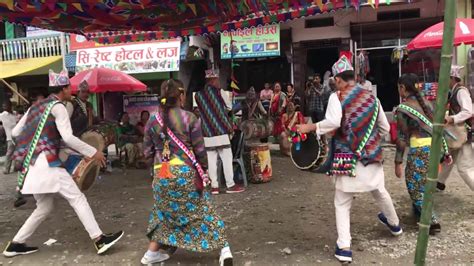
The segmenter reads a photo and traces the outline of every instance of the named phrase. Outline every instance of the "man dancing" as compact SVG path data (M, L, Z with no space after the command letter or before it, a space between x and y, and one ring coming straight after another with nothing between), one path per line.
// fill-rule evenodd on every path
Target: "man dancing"
M335 179L336 186L334 199L336 216L336 223L338 236L335 257L342 262L352 262L350 225L350 211L354 194L361 192L371 192L381 211L378 215L378 220L389 228L392 235L400 235L402 231L392 200L384 185L384 174L382 164L383 157L381 143L382 135L387 134L390 128L387 119L377 98L368 91L355 84L354 71L347 57L343 56L333 65L333 73L335 77L335 83L338 91L330 96L325 119L315 124L309 124L296 126L300 133L316 132L319 136L335 131L334 139L335 147L334 161L331 172Z
M449 115L446 119L447 124L462 124L468 127L472 126L470 121L473 115L471 95L468 89L461 84L461 76L462 66L453 65L451 68L451 81L450 86L451 88L449 100ZM460 176L473 192L474 190L474 171L472 145L472 136L470 130L465 129L468 134L467 142L459 149L455 150L449 150L454 160L452 164L448 164L444 163L439 178L437 185L438 190L443 191L445 190L446 186L445 184L455 164L457 165L458 172Z
M68 146L80 152L85 156L104 164L105 159L103 153L81 141L73 135L68 113L62 101L70 100L71 90L67 71L56 74L50 71L49 83L52 94L48 98L33 105L27 112L13 130L12 135L17 139L17 146L13 157L24 164L21 173L27 173L23 181L20 175L19 182L19 187L24 194L32 194L37 202L37 207L2 253L7 257L29 254L38 251L38 247L29 247L25 243L54 208L54 197L57 193L67 200L76 213L94 243L98 254L102 254L115 244L123 235L123 230L113 234L103 234L97 223L85 196L79 189L71 176L62 165L58 155L61 140ZM29 151L31 143L38 140L36 147L32 147L32 152Z
M203 125L204 140L208 158L209 166L209 176L211 180L212 194L216 195L220 193L217 172L217 164L218 154L222 161L227 188L226 193L241 193L245 189L235 183L233 177L232 153L229 135L233 132L232 124L226 110L226 106L220 91L219 75L216 69L206 70L207 84L205 88L195 94L195 99L198 106Z

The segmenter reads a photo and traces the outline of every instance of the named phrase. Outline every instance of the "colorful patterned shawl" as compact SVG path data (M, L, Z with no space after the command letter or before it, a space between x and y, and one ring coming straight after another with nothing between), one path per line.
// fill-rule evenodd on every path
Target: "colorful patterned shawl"
M378 101L376 97L370 92L365 90L358 85L351 90L343 92L339 96L342 106L343 115L341 125L335 136L335 153L355 153L358 147L369 128L370 122L375 112ZM361 152L359 160L365 165L376 162L380 162L384 159L382 157L381 136L379 135L377 123L374 128L364 148Z
M204 137L212 137L230 134L233 130L231 121L227 113L226 105L221 95L220 90L209 85L207 85L206 88L196 93L195 98L200 114L203 123L203 127Z

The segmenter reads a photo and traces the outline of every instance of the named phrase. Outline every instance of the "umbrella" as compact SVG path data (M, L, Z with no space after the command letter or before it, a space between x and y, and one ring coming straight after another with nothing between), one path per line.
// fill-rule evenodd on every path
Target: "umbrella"
M80 72L73 77L70 81L73 92L76 92L80 83L86 81L89 87L89 91L94 93L111 92L135 92L146 91L147 86L138 80L131 76L125 73L118 71L106 68L95 68Z
M407 46L409 50L429 48L439 48L442 46L444 22L441 22L432 26L425 30L413 39ZM456 19L455 34L453 46L457 46L461 44L474 44L474 19Z

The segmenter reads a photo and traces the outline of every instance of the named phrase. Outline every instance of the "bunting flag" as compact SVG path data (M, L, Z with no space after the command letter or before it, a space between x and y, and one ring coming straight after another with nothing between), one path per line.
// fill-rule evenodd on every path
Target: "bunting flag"
M240 90L240 89L237 85L235 81L232 80L230 86L233 90Z
M145 41L183 36L206 34L287 21L338 9L354 7L358 9L362 1L358 0L226 0L196 1L182 0L168 1L136 0L130 1L95 0L73 1L45 0L26 1L17 0L0 1L0 13L3 21L65 32L82 34L98 42L109 44L117 42L127 42L141 40ZM378 8L380 0L368 0L369 4ZM385 4L390 4L391 0L385 0Z

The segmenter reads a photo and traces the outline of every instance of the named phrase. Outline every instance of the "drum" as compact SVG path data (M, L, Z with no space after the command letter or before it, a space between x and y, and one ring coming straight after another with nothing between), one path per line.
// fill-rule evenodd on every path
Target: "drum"
M117 137L117 125L110 123L102 123L93 126L81 136L81 140L94 147L98 150L101 151L110 145L116 143Z
M246 120L241 123L240 128L243 133L246 140L253 139L261 139L266 138L272 135L273 131L274 123L272 120L268 119L253 119L249 120Z
M97 161L93 160L87 160L80 155L71 154L64 163L65 168L71 175L81 191L85 191L89 189L93 184L95 180L99 174L100 169L100 165Z
M244 157L246 168L247 175L251 183L265 183L271 181L272 177L272 169L270 152L269 145L264 143L251 143L245 145L244 153Z
M313 172L322 173L326 173L330 170L333 158L333 142L325 136L319 137L313 133L309 133L306 140L301 142L299 146L297 145L292 145L290 154L292 161L296 167L302 170L308 170Z

